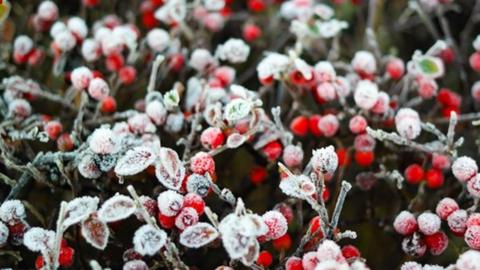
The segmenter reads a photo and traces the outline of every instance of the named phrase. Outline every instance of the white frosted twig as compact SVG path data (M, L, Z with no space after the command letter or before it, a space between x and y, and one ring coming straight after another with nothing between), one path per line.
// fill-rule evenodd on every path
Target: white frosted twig
M342 181L340 193L336 203L334 211L332 215L332 219L330 223L330 230L329 235L331 236L333 232L333 230L337 227L340 215L342 211L346 196L349 191L352 187L352 185L348 182L344 180L345 181Z
M56 235L54 251L53 256L53 269L58 269L59 267L59 260L61 245L62 240L63 236L64 228L63 224L65 219L66 209L67 203L63 200L60 205L59 215L57 219L56 230Z
M149 83L147 87L147 92L151 92L154 91L157 77L158 70L160 65L161 65L165 58L163 55L157 55L152 65L151 74L150 73Z

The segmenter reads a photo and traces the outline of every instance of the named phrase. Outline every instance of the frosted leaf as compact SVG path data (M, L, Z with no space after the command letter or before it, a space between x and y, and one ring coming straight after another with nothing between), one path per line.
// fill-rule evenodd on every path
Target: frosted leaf
M251 236L255 236L253 237L264 235L268 232L268 228L267 226L263 221L262 217L256 214L250 214L243 216L239 217L239 221L238 224L239 228L239 232L243 234L244 235Z
M99 219L96 213L95 213L81 223L81 234L89 244L98 249L104 250L108 243L108 239L110 234L107 224Z
M110 154L108 155L99 155L95 156L95 162L100 170L101 171L105 172L109 172L112 168L114 168L117 162L118 156L117 154Z
M260 249L258 241L251 241L251 243L247 248L247 253L243 256L241 260L244 265L249 266L253 264L257 259L258 258Z
M252 103L244 99L237 98L229 102L225 107L225 117L229 122L233 122L233 123L247 116L250 112L252 108Z
M297 198L304 199L308 196L310 196L314 194L316 190L314 183L306 176L302 175L297 176L290 176L280 182L280 188L282 192L289 196Z
M118 194L105 201L98 212L98 215L101 220L105 222L113 222L125 219L135 212L136 209L134 201L130 197L123 195L118 195Z
M101 176L101 172L98 167L95 161L95 159L93 155L88 154L84 156L83 156L77 166L79 173L84 177L88 179L95 179L100 177Z
M186 189L188 193L195 193L203 197L207 196L208 195L211 184L209 180L205 176L198 174L193 174L189 176L187 180Z
M55 232L38 227L33 227L25 233L23 240L23 244L29 249L34 252L50 250L53 249L55 242Z
M227 139L226 146L231 149L237 148L243 144L247 139L247 137L238 133L232 133Z
M23 219L26 217L25 208L21 201L19 200L6 200L0 207L0 219L5 222L9 222L13 220Z
M145 147L137 147L133 149L128 151L123 157L119 159L117 164L114 170L117 175L123 176L134 175L144 170L155 162L157 156L154 153L151 148Z
M86 219L93 212L97 210L98 206L99 199L97 197L83 196L75 199L67 203L65 215L65 219L63 225L65 229L72 225L82 221Z
M180 97L177 90L175 89L173 89L165 93L163 100L165 105L167 109L171 111L178 107L178 105L180 101Z
M222 241L225 248L231 259L239 259L245 256L248 252L251 245L256 239L253 237L245 236L241 234L236 231L231 231L225 234L222 231Z
M7 226L2 222L0 222L0 247L2 247L7 243L9 235L9 230Z
M182 184L182 182L185 176L185 168L183 162L179 158L177 153L173 150L169 148L165 148L161 147L159 157L160 164L157 165L155 171L157 179L167 188L175 190L179 190Z
M330 174L334 173L338 166L338 157L335 152L335 148L331 145L326 147L325 147L312 151L312 156L311 161L312 167L315 171L320 172L325 174L330 172Z
M135 251L144 256L147 255L153 256L166 244L167 234L163 230L157 229L150 225L147 224L142 226L136 231L133 239L134 249Z
M125 263L123 267L123 270L148 270L149 268L147 264L144 261L140 260L133 260Z
M199 248L203 246L208 244L216 239L219 235L218 231L211 225L207 223L201 222L186 228L180 235L179 241L183 245L190 248Z

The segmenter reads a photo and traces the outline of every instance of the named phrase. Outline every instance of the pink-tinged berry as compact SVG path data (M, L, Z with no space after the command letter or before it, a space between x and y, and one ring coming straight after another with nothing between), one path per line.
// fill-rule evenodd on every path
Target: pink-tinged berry
M377 67L376 61L374 56L371 52L365 51L359 51L357 52L356 52L353 59L352 60L351 64L355 72L357 72L361 77L365 77L369 75L373 75L376 71Z
M363 133L356 136L354 140L354 149L359 152L370 152L374 150L376 145L376 141L372 136L367 133Z
M391 58L388 62L386 68L387 73L391 79L395 80L399 80L404 74L405 70L405 66L404 61L398 58Z
M307 135L309 131L309 121L307 117L305 116L298 116L294 118L290 124L290 129L292 132L294 134L298 136L303 137Z
M214 75L217 80L221 83L220 87L225 87L229 85L234 81L236 73L235 69L231 68L233 67L226 66L222 66L215 69L213 76Z
M294 213L292 207L285 203L279 203L281 204L277 204L274 208L274 210L278 211L284 216L287 221L287 223L291 223L293 221L294 217Z
M111 96L107 96L101 101L101 105L100 110L104 113L113 113L115 112L117 108L117 104L115 98Z
M416 164L411 164L405 169L404 173L407 183L415 185L415 184L419 184L424 178L424 171L422 167L420 165Z
M184 197L180 194L176 192L171 190L167 190L159 194L158 198L157 199L159 211L162 215L169 216L175 216L182 210L184 203Z
M368 123L367 121L363 116L359 115L356 115L350 119L349 124L349 128L352 133L357 134L365 132L367 125L368 127Z
M425 238L425 242L429 250L432 255L437 256L443 253L448 246L449 241L447 236L443 231L439 231L431 235L426 235Z
M455 52L452 47L448 47L440 51L440 57L441 57L445 64L450 64L454 62L456 55L455 56ZM441 0L446 2L450 0L448 0Z
M9 103L8 108L8 115L15 118L20 119L24 119L31 115L32 111L31 105L30 104L27 100L23 99L15 99Z
M52 22L56 20L58 18L59 12L57 5L52 1L43 1L38 7L37 11L37 15L43 20Z
M433 189L437 189L443 186L444 182L444 176L442 171L432 168L426 171L425 176L427 187Z
M471 89L471 95L475 101L475 102L479 103L480 101L480 81L478 81L474 83Z
M289 145L284 149L282 158L286 166L291 168L296 167L301 165L304 157L304 153L302 147L293 145Z
M311 251L304 254L302 260L303 269L306 270L315 270L316 267L319 262L318 257L317 259L317 254L315 251Z
M262 166L256 166L250 170L249 177L251 182L256 185L261 183L265 181L267 176L267 170Z
M422 213L417 219L418 227L419 231L423 233L425 235L431 235L439 231L441 226L441 219L436 214L425 212L427 213Z
M414 215L411 213L407 211L401 211L397 216L394 221L393 225L396 232L403 235L410 235L414 233L418 228L418 224L416 219Z
M402 242L402 249L407 255L415 257L419 257L423 256L426 252L427 251L427 247L423 238L419 233L413 233L415 234L406 237Z
M61 123L58 121L54 120L46 123L45 124L43 128L51 140L56 140L60 135L63 129L63 127Z
M251 42L259 38L262 34L262 32L261 28L254 24L250 23L248 24L247 24L243 27L242 32L243 37L247 42Z
M109 154L114 153L117 149L117 138L115 133L111 129L102 127L98 128L90 135L88 143L89 143L89 147L94 153L99 154Z
M466 156L464 156L457 158L453 163L452 168L452 172L457 179L461 182L466 182L477 174L478 170L478 167L476 161L471 158Z
M175 221L175 225L178 229L182 230L197 223L199 219L199 216L197 212L194 208L190 207L184 207L176 217Z
M458 236L462 236L464 234L467 227L466 224L468 217L468 212L462 209L460 209L453 212L449 215L447 219L448 225L450 229L454 234Z
M267 7L268 6L265 2L264 0L248 0L247 3L248 8L253 12L260 12L264 11Z
M205 207L205 203L203 199L200 195L193 193L189 193L184 196L184 200L183 207L190 207L196 210L198 215L201 216L204 212Z
M139 201L140 201L147 212L150 216L157 216L158 212L158 206L157 201L147 196L143 196L145 195L139 197ZM137 218L138 219L142 221L143 221L143 217L140 211L136 211L135 214Z
M57 142L57 148L61 151L66 152L71 150L74 148L74 144L70 134L66 133L64 133L58 137Z
M317 258L318 258L320 262L331 260L341 263L345 263L345 258L344 258L341 250L337 243L331 240L324 240L319 246L317 250Z
M211 156L207 153L203 152L199 152L193 156L190 161L190 170L195 173L198 174L203 175L208 172L210 175L214 175L215 171L215 162Z
M271 211L266 212L262 217L263 222L267 225L268 229L268 231L265 236L266 236L267 240L273 239L277 239L284 235L287 232L288 228L288 224L286 218L280 212L275 210L271 210Z
M375 104L370 110L372 112L378 114L385 114L390 108L390 96L386 93L382 91L380 91L378 95L378 98Z
M459 205L454 199L446 197L439 201L436 207L436 214L443 220L447 220L450 215L451 214L457 210L459 210Z
M85 89L89 86L90 82L93 78L93 74L91 70L86 67L78 67L73 70L70 77L72 84L75 88L81 90Z
M273 161L277 160L280 156L282 153L283 148L281 143L277 141L272 141L265 145L262 149L262 151L267 158L268 160Z
M316 96L321 100L325 102L331 101L335 100L337 96L337 92L334 85L332 83L328 82L323 82L325 83L321 83L316 87L315 92Z
M480 226L476 225L475 225L468 227L468 228L465 233L464 238L465 241L470 248L478 250L480 249Z
M102 0L82 0L82 4L86 7L91 8L99 5L101 1Z
M343 246L341 250L342 254L347 260L350 259L358 258L362 255L361 254L357 247L356 247L352 245L345 245L347 246Z
M264 267L264 268L268 268L272 263L273 262L273 258L271 254L267 251L261 251L258 256L257 260L257 264Z
M357 106L362 109L367 110L372 109L375 105L377 102L379 95L379 93L378 86L374 83L370 81L366 80L361 80L363 81L358 82L354 94L354 100Z
M395 117L395 123L397 131L399 135L410 140L412 140L419 136L421 132L421 124L419 114L415 110L408 108L401 108L397 113Z
M217 127L209 127L202 132L200 139L203 146L208 149L215 149L223 145L224 141L225 138L221 129Z
M285 264L285 270L304 270L302 262L302 259L298 257L293 256L288 258Z
M136 69L132 66L124 66L118 71L120 83L121 82L125 85L130 85L135 82L137 74L137 73Z
M101 78L95 78L90 81L88 88L88 92L91 97L99 101L100 101L104 99L109 96L108 95L110 91L110 89L106 81Z
M416 80L418 87L418 93L421 98L425 99L429 99L433 97L437 94L438 89L438 85L434 79L426 77L421 76Z
M354 155L355 162L356 162L359 166L366 167L370 166L374 161L375 155L373 151L356 151Z
M439 170L444 170L450 168L451 164L450 160L448 156L436 153L433 153L432 156L432 167Z
M480 72L480 52L475 52L470 56L469 61L471 68L477 72Z
M467 185L467 189L470 195L476 198L480 198L480 175L477 174L477 175L468 180Z
M339 122L336 116L332 114L327 114L322 117L318 123L318 127L324 137L333 137L337 132L339 128Z
M466 226L467 224L467 228L473 226L480 226L480 213L471 213L467 220Z

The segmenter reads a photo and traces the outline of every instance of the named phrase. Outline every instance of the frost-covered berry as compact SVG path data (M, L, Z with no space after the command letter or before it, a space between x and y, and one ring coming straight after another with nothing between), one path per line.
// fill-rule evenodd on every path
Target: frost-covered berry
M57 5L52 1L43 1L38 7L37 11L37 15L43 20L51 22L55 21L58 17L59 11Z
M391 58L388 62L386 68L387 73L391 79L395 80L399 80L403 75L405 71L405 65L402 59L393 57L395 58Z
M150 216L156 216L158 212L158 206L157 201L153 199L150 197L142 195L142 196L139 197L140 204L141 203L149 215ZM140 220L143 221L143 217L141 212L142 211L138 210L135 212L135 216Z
M395 117L395 123L397 131L401 136L406 138L412 140L419 136L421 131L421 124L419 114L415 110L408 108L401 108L397 113Z
M332 114L327 114L322 117L318 123L318 127L322 134L326 137L333 137L337 132L339 128L339 122L336 116Z
M452 167L452 172L457 179L461 182L466 182L478 173L478 167L476 161L471 158L466 156L463 156L458 158L453 162Z
M0 222L0 247L2 247L7 243L9 235L9 230L7 225L4 224L6 223Z
M480 175L477 174L477 175L473 177L468 181L467 185L467 189L470 195L476 198L480 198Z
M449 241L447 236L442 230L431 235L426 235L425 238L425 242L429 250L432 255L437 256L443 253L448 246Z
M32 51L33 47L33 42L31 38L25 35L21 35L17 37L16 36L13 46L14 52L23 56L25 56Z
M147 43L149 47L153 50L157 52L161 52L163 51L169 46L170 42L170 38L169 34L165 30L157 28L150 31L149 31L146 37Z
M92 39L87 39L83 41L81 51L83 58L88 62L92 62L96 60L100 57L101 53L101 50L100 45L96 40Z
M317 172L325 174L333 174L338 166L338 157L333 146L330 146L318 149L313 151L311 160L312 168Z
M110 154L116 152L118 147L117 138L115 133L109 128L102 127L97 129L89 136L89 147L94 153L99 154Z
M439 231L441 226L441 220L436 214L425 212L427 213L422 213L417 219L418 227L419 231L426 235L431 235Z
M337 262L344 263L345 262L345 258L344 258L340 247L334 241L330 240L324 240L319 246L317 250L317 257L320 262L325 261L332 260Z
M240 39L231 38L224 43L218 46L215 53L218 58L224 61L228 61L233 64L246 62L250 52L250 47L244 41Z
M407 211L401 211L397 216L394 221L393 225L396 232L403 235L410 235L414 233L418 228L418 223L413 214Z
M320 83L325 82L332 82L335 80L336 76L336 72L333 66L330 62L326 61L320 61L314 66L315 77Z
M277 160L281 155L282 153L283 147L281 143L276 140L274 140L265 145L262 149L263 154L266 156L268 160L273 161Z
M177 133L181 131L184 123L184 117L183 113L179 112L180 113L170 113L167 118L165 126L165 130L171 133Z
M208 69L212 68L216 65L216 61L215 60L208 50L204 49L198 49L194 50L190 57L189 64L191 67L200 72L204 72Z
M107 83L104 79L100 78L93 78L95 79L91 80L88 86L88 92L91 97L99 101L100 101L107 97L110 91L109 87Z
M302 115L294 118L290 124L290 129L294 135L298 136L303 137L307 135L309 131L309 121L307 117Z
M118 72L119 78L119 80L125 85L130 85L135 82L137 74L137 73L136 69L132 66L122 66Z
M184 196L184 207L190 207L196 210L197 214L200 216L204 213L205 205L205 203L201 196L197 194L193 193L189 193Z
M368 80L361 80L363 81L359 81L356 87L354 95L354 100L357 106L362 109L368 110L374 107L377 101L379 96L379 92L377 84L374 83Z
M462 209L459 209L450 214L447 219L448 225L451 231L456 235L463 235L466 229L466 224L468 217L468 212Z
M356 115L350 119L349 124L349 128L352 133L357 134L365 132L366 128L368 124L367 120L362 116L360 115Z
M302 270L304 269L302 263L302 259L298 257L293 256L288 258L285 264L285 269L288 270Z
M156 127L151 121L147 114L142 113L138 113L127 120L128 125L129 125L131 131L138 134L151 133L155 132L156 131Z
M167 116L167 111L163 103L159 100L154 100L147 103L146 107L145 112L156 125L162 125L166 122Z
M424 240L420 234L415 232L412 236L407 236L402 242L402 250L408 255L415 257L419 257L423 256L426 252L427 251L427 247Z
M194 208L190 207L184 207L176 217L175 221L175 225L178 229L182 230L197 223L199 218L197 211Z
M480 249L480 226L476 225L475 225L467 228L467 229L465 232L464 239L468 246L473 249Z
M444 170L450 168L451 164L450 160L448 156L436 153L433 153L432 156L432 167L439 170Z
M410 184L417 184L421 182L424 178L424 171L422 167L420 165L416 164L411 164L406 168L404 173L406 181Z
M76 43L76 41L75 37L70 31L66 30L58 33L53 36L54 37L54 41L53 46L59 50L63 52L66 52L71 50L75 47Z
M438 89L438 85L434 79L428 77L422 76L418 78L417 78L416 82L418 87L418 93L421 98L425 99L429 99L433 97L437 94Z
M144 261L140 260L134 260L126 262L123 266L123 270L146 270L150 269L146 263Z
M272 245L275 250L279 251L279 252L288 250L291 248L292 242L291 236L287 233L284 234L284 235L272 241Z
M176 192L171 190L167 190L159 194L158 199L157 197L158 206L159 210L162 215L169 216L175 216L180 212L183 207L184 201L184 197L180 194Z
M225 140L223 133L221 129L217 127L209 127L203 131L201 135L200 140L203 146L208 149L215 149L219 147L224 143L224 138Z
M27 217L26 216L25 208L21 201L19 200L6 200L1 204L0 209L0 219L4 222L8 224L11 224L17 222L18 220L22 220Z
M315 88L315 93L319 99L319 103L321 103L335 100L337 96L335 88L333 84L328 82L323 82L325 83L321 83Z
M480 213L472 213L468 218L466 223L467 227L475 226L480 226Z
M12 117L22 119L26 118L31 115L32 111L31 105L30 104L27 100L23 99L15 99L9 103L8 108L8 115Z
M275 210L271 210L262 215L262 219L265 224L267 225L268 229L268 231L265 236L267 240L276 239L282 236L286 233L288 228L288 224L286 218L280 212Z
M58 121L56 120L52 120L54 121L49 121L43 126L43 130L46 132L50 139L55 140L59 137L63 129L62 124Z
M473 250L469 250L464 253L460 255L455 265L455 269L462 270L475 270L480 269L480 252Z
M370 109L371 111L372 112L378 114L383 114L387 112L389 110L390 106L390 96L386 93L382 91L380 91L378 95L378 98L374 106Z
M208 172L212 175L215 173L215 162L211 156L207 153L203 152L199 152L193 156L190 161L190 167L191 171L198 174L203 175Z
M375 148L376 144L376 140L370 135L366 133L358 135L357 135L354 140L354 147L356 151L363 152L372 152Z
M478 81L474 83L471 89L471 94L473 98L477 103L480 102L480 81Z
M176 216L168 216L164 215L159 212L157 216L157 219L161 227L165 228L166 229L170 229L174 227L175 225L175 220Z
M293 145L289 145L284 148L282 159L287 167L296 167L302 164L303 159L304 157L304 153L302 147Z
M453 199L448 197L439 201L436 207L436 214L443 220L447 220L450 214L451 214L457 210L459 210L459 206L457 202Z
M319 261L317 257L317 253L315 251L311 251L304 254L302 260L303 269L306 270L315 270L317 265L318 265Z
M208 195L209 191L211 185L209 180L203 175L197 174L195 173L188 176L186 184L186 188L187 192L197 194L203 197L205 197Z
M81 90L86 89L89 85L90 82L93 78L93 74L89 68L85 67L78 67L73 70L71 74L71 79L73 86L77 89Z
M84 177L88 179L95 179L100 177L101 176L101 172L98 166L95 161L95 158L91 155L85 155L80 161L78 165L77 166L79 173Z
M375 73L377 68L376 63L375 56L374 58L373 54L367 51L359 51L355 53L355 54L351 64L353 68L357 73L365 75L371 75Z
M82 40L87 36L88 32L88 27L83 19L79 17L71 17L67 22L67 27L77 39Z

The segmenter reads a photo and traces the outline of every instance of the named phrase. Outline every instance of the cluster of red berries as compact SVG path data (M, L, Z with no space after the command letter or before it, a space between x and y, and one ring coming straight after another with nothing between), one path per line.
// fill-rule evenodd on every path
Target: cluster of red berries
M417 164L411 164L406 168L404 173L407 183L414 185L416 185L424 181L425 181L428 188L435 189L442 187L444 183L444 176L442 170L435 168L429 168L426 172L421 165Z
M73 265L75 251L72 247L68 246L68 243L63 239L62 239L59 257L58 258L58 262L61 267L63 267L67 268ZM45 263L42 255L39 255L36 260L35 263L35 268L38 270L43 269Z

